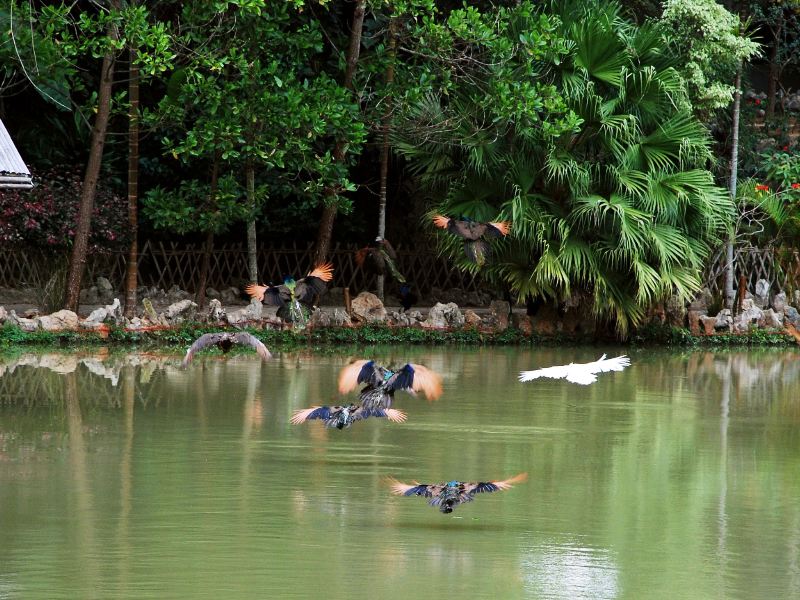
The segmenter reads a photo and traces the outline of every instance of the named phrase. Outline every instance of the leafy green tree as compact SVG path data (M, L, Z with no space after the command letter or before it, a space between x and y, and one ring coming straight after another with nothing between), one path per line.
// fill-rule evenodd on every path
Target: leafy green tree
M706 112L730 107L735 89L733 82L737 71L742 63L748 61L759 52L759 44L743 33L744 27L739 17L714 0L666 0L661 18L657 21L660 29L667 35L670 51L681 60L674 65L686 82L690 100L695 110L702 114Z
M343 138L357 150L365 131L345 90L330 77L312 67L315 58L323 49L323 36L317 21L299 12L302 2L294 4L244 0L216 5L200 2L184 6L186 62L170 81L170 92L150 118L153 122L167 120L170 130L163 140L166 153L182 161L188 167L208 166L210 172L219 174L218 184L224 183L225 193L211 182L185 181L177 188L151 190L145 200L145 210L156 226L181 232L200 231L207 234L207 253L214 235L227 230L235 223L248 220L250 234L254 236L256 215L282 181L292 181L296 191L320 203L326 189L353 189L347 178L347 165L333 158L330 141ZM202 302L205 286L202 274L197 299ZM256 242L252 237L251 255ZM255 187L258 172L260 185Z
M6 70L12 80L21 73L42 97L65 111L76 107L94 115L90 143L65 291L65 307L77 311L81 282L91 230L91 222L98 180L103 161L106 137L113 106L112 90L116 58L122 49L129 47L138 49L136 64L147 77L167 70L171 57L163 24L152 25L146 8L133 6L118 0L110 0L106 3L96 3L91 10L73 11L73 6L62 2L43 5L34 10L33 5L28 4L25 27L20 27L18 5L13 1L7 13L0 13L0 21L7 18L14 60ZM101 60L96 89L91 89L94 81L84 75L77 66L84 61L92 62ZM8 44L4 46L0 54L10 52Z
M800 58L800 0L754 0L747 5L746 10L755 25L760 27L769 34L763 42L768 48L766 52L769 63L766 115L767 120L771 120L775 114L778 86L787 91L781 84L781 80L786 69L796 64Z
M664 13L657 23L669 42L669 49L678 59L678 69L685 81L695 114L706 120L717 110L728 108L733 102L728 187L731 198L737 198L740 111L741 103L741 85L743 65L759 52L759 45L746 34L746 27L737 14L730 12L713 0L667 0L664 5ZM727 263L725 286L725 295L728 307L732 307L734 296L733 282L735 270L733 244L729 238L726 251Z
M551 12L539 12L526 2L504 12L490 25L468 9L451 13L447 31L456 35L462 53L481 66L462 82L495 92L495 96L483 99L474 91L456 86L446 98L436 97L420 104L408 115L419 123L434 122L440 138L427 137L420 145L406 139L399 146L430 185L438 210L481 220L503 218L513 220L513 232L507 241L496 244L494 260L482 272L491 280L507 286L521 298L542 298L563 301L577 294L588 298L596 317L611 319L622 334L641 321L649 304L675 293L686 300L698 289L705 258L731 221L734 207L726 192L714 184L713 174L704 167L712 160L708 132L693 115L685 87L657 29L650 25L635 27L623 18L618 3L551 4ZM498 25L503 29L496 34L508 59L477 58L473 49ZM477 39L464 33L482 30L474 25L459 31L452 26L468 20L483 22L487 33ZM487 79L484 65L506 64L500 80ZM460 256L457 240L442 236L452 255ZM463 268L477 268L461 260Z

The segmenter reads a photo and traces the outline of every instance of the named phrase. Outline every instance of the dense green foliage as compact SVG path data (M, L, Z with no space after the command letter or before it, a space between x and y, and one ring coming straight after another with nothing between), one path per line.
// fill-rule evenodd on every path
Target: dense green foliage
M684 59L675 65L685 81L693 107L697 112L727 108L733 99L734 87L732 83L736 72L740 65L754 57L759 51L759 44L741 33L742 25L738 16L713 0L665 0L663 13L657 23L665 31L673 54Z
M738 17L713 1L668 0L662 8L651 2L454 2L426 0L368 2L352 91L343 82L355 3L333 1L199 0L177 3L96 2L84 11L63 2L23 3L16 0L0 11L0 25L14 35L0 43L5 97L21 94L48 107L21 136L33 163L49 166L88 147L88 123L97 103L98 60L110 49L119 63L103 189L121 188L125 175L127 116L125 61L130 48L142 75L142 231L170 236L202 232L238 236L237 224L258 220L263 234L295 240L314 232L323 202L332 202L349 216L336 230L360 240L371 238L378 158L375 151L388 127L393 154L389 232L419 243L433 230L407 217L442 211L482 219L509 218L514 224L510 237L494 243L494 258L484 269L485 278L518 297L582 303L623 332L641 322L649 304L675 293L687 300L696 291L710 251L733 229L743 237L775 233L787 198L796 203L794 142L743 156L760 162L745 174L755 177L734 203L719 185L725 178L727 121L720 116L731 100L733 72L757 52ZM772 27L776 61L790 62L796 39L786 36L797 19L771 3L760 8L754 4L746 10L761 27ZM441 234L440 246L466 270L458 240ZM778 200L754 194L759 180L782 192ZM758 213L758 226L738 227L743 217ZM255 193L247 196L246 173L255 173ZM0 216L0 229L20 226ZM773 16L786 25L779 31L770 23ZM335 160L336 144L347 149Z
M178 187L161 186L151 189L145 201L145 210L156 226L174 231L223 231L234 223L248 219L257 207L244 203L244 164L253 163L261 175L257 197L262 202L289 187L296 196L319 202L324 188L329 185L341 190L353 190L346 165L335 163L331 156L331 139L345 138L355 151L364 139L364 127L358 117L358 109L335 79L311 66L323 49L323 35L318 22L289 3L229 2L223 10L205 2L185 3L181 16L184 31L179 38L185 63L168 79L167 94L147 117L149 122L167 127L162 140L166 154L187 164L218 170L217 189L211 191L212 180L183 179Z
M512 239L496 246L495 260L484 272L522 297L545 297L564 301L575 294L591 296L595 314L613 319L622 331L639 322L647 306L675 292L685 299L698 289L703 262L734 216L733 204L706 167L712 162L709 133L694 116L674 58L666 52L658 29L652 26L635 27L623 18L616 3L592 5L560 5L561 26L547 32L559 41L551 42L546 75L568 110L565 117L558 103L542 104L546 112L555 105L561 128L531 127L523 120L486 118L485 108L471 101L469 92L423 105L426 112L447 123L458 122L474 132L472 136L413 143L411 139L399 147L427 178L440 210L448 214L463 214L477 219L508 218L514 222ZM524 3L510 15L509 23L529 32L545 22ZM518 46L516 51L524 56L526 49Z

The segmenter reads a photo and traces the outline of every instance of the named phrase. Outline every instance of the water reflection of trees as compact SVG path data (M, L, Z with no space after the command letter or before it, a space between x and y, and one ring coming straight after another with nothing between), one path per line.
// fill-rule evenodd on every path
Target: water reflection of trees
M360 545L345 534L351 526L378 551L375 565L386 565L384 572L414 576L420 554L450 573L480 569L480 557L504 558L515 551L530 590L564 587L560 577L573 577L573 568L587 569L585 586L599 590L675 589L675 596L710 596L730 583L729 568L742 569L740 556L756 554L761 570L739 585L754 597L769 588L764 579L777 568L799 573L800 511L796 506L800 460L797 431L800 390L797 353L633 352L632 368L584 387L544 379L527 386L515 382L518 370L597 359L603 349L480 349L374 348L367 353L386 363L421 362L445 374L445 393L437 403L398 394L397 405L410 414L403 426L368 423L340 433L317 425L293 427L287 423L292 410L313 404L341 402L335 390L338 371L350 357L284 352L265 365L250 355L202 356L186 371L177 368L178 357L87 355L68 360L47 355L20 356L14 365L0 357L0 436L19 436L4 448L12 456L15 473L30 472L32 458L56 445L70 452L70 471L84 474L72 483L76 509L101 508L108 480L114 478L119 556L131 556L135 529L134 483L154 478L183 491L166 503L192 498L192 510L211 515L226 497L232 545L245 550L253 543L252 528L266 513L309 536L285 542L289 556L303 556L307 544L327 545L332 535L356 552ZM389 497L382 476L422 479L503 477L528 470L531 481L506 494L483 498L463 511L464 518L482 517L469 527L508 528L480 552L428 532L455 526L428 507L406 509L417 502ZM547 531L572 531L603 560L579 562L558 542L548 541ZM185 462L178 471L137 458L135 452L155 453L166 437ZM675 572L697 572L701 563L720 577L674 579ZM773 597L796 595L799 581L782 580ZM81 525L90 532L82 543L90 551L99 525L89 519ZM126 561L120 561L118 579L122 591L129 585ZM213 534L213 523L196 520L197 536ZM540 531L538 539L514 539L520 529ZM335 567L347 572L346 554L329 557ZM409 546L409 529L417 524L416 545ZM664 553L680 539L683 553ZM592 579L591 569L605 570Z

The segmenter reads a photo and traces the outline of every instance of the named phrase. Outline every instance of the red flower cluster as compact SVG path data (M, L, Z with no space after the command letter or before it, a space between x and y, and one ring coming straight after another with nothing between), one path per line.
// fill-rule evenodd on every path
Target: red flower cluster
M800 183L799 183L796 182L791 184L791 188L797 190L795 189L800 189Z
M31 190L0 190L0 244L26 244L60 250L70 246L77 224L77 216L82 186L81 167L55 167L35 178L36 186ZM90 250L111 250L125 248L129 240L126 199L99 183L92 220L92 232L90 238Z
M762 184L758 184L755 186L755 190L758 191L769 191L770 189L771 188L767 185Z

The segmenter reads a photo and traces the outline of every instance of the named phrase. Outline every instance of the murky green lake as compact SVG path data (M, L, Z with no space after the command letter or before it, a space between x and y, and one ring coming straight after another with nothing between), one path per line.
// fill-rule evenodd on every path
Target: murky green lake
M508 598L800 598L800 353L794 350L715 353L633 350L627 371L602 375L591 387L544 379L524 384L516 382L517 371L622 353L614 348L500 349L430 349L394 347L354 351L352 356L288 352L263 365L253 355L199 356L186 372L177 368L179 356L36 354L0 357L0 598L313 598L336 599L433 597ZM394 406L409 413L406 424L371 418L342 431L325 429L321 422L290 426L292 411L312 405L340 403L336 390L338 370L354 356L424 364L444 374L444 394L436 403L399 393ZM508 491L483 495L446 516L419 499L391 496L385 477L428 482L502 479L523 471L530 479Z

